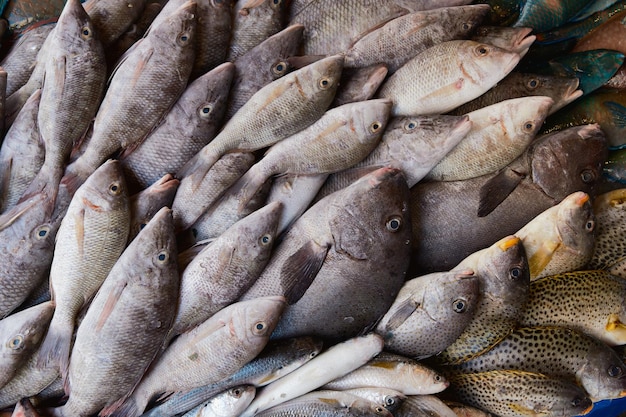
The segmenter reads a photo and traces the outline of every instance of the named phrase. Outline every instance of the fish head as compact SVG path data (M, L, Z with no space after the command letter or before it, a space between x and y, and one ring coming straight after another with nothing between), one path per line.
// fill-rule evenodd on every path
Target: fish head
M69 45L73 48L81 45L88 44L99 43L97 36L97 31L88 14L79 0L67 0L57 22L56 27L52 34L59 38L63 38L65 42Z
M295 84L297 84L304 100L317 100L321 97L327 97L329 104L334 97L337 90L343 69L344 59L342 55L333 55L314 62L290 74L293 78Z
M128 209L129 201L128 190L121 164L118 160L110 159L103 164L90 175L77 192L75 197L80 198L86 210L103 211L120 211Z
M480 26L475 32L474 36L472 37L475 41L487 43L509 51L515 52L519 54L523 57L536 39L536 35L531 35L532 28L500 26Z
M340 201L334 203L336 212L329 222L330 227L336 251L363 260L376 256L381 250L385 259L397 259L399 253L407 253L410 249L411 229L409 203L409 189L402 171L397 169L384 167L362 177L357 181L342 191Z
M570 103L583 94L582 90L578 90L579 82L578 78L572 77L565 77L527 73L511 73L506 82L511 82L511 88L521 92L525 95L539 95L551 97L555 102L550 109L548 114L552 114L561 108Z
M180 181L176 179L170 174L166 174L150 186L140 192L135 194L130 197L130 204L132 216L130 228L130 235L135 236L149 221L156 212L163 207L171 207L175 195ZM136 215L140 213L144 214L140 218Z
M467 325L473 316L474 311L480 299L480 286L479 279L472 269L456 270L445 272L433 273L429 275L438 277L425 293L422 303L422 307L431 319L441 323L442 326L450 326L457 325L463 328ZM462 331L459 327L459 336Z
M392 104L391 100L387 99L377 99L373 100L368 100L355 103L349 103L340 107L349 111L351 115L348 119L352 120L352 124L351 128L359 132L364 132L359 137L359 141L366 144L371 144L378 143L387 125Z
M584 365L577 373L577 378L587 393L594 402L607 399L614 399L622 397L626 395L626 366L617 353L604 345L600 344L597 348L589 349L585 358Z
M222 109L226 103L231 84L235 74L235 67L233 63L229 62L225 62L209 71L196 79L189 85L179 100L173 106L172 110L177 109L187 120L181 120L180 124L188 123L192 126L198 126L207 129L212 124L221 123L221 117L215 114L222 115Z
M145 274L139 277L145 285L160 285L151 281L156 275L160 279L171 279L172 274L176 273L178 269L177 246L173 222L172 210L167 207L162 207L152 218L129 245L126 250L130 250L131 244L136 251L138 260L147 263L146 268L150 268L154 270L166 270L170 272L166 274Z
M191 0L184 3L163 20L158 22L156 26L152 25L149 29L144 39L150 36L154 41L155 47L163 47L176 48L176 50L194 51L197 16L197 3Z
M0 348L2 355L11 355L22 354L22 352L30 352L34 351L42 340L53 314L55 305L53 301L48 301L13 314L0 321L0 333L2 336L2 344Z
M286 301L285 297L279 296L271 296L269 297L262 297L246 301L242 301L233 305L231 316L228 325L232 336L246 345L260 345L265 346L271 334L275 328L286 305Z
M520 55L514 52L509 51L489 44L467 40L465 41L460 41L460 46L458 54L458 60L461 70L466 78L476 85L486 85L493 86L513 70L520 60Z
M277 229L283 207L281 202L276 201L270 203L250 214L233 226L237 228L238 234L233 238L237 241L232 244L237 250L237 257L245 262L252 258L256 262L268 262L272 249L277 236Z
M474 4L472 5L466 5L446 10L448 13L453 14L456 18L452 23L456 26L450 30L457 32L460 39L466 37L471 33L480 29L479 27L488 13L492 9L486 4Z
M595 238L595 225L596 221L589 195L580 191L571 194L560 203L558 212L556 225L561 242L568 248L575 251L587 260L591 257L594 246Z
M583 191L593 196L596 186L601 178L602 166L608 155L607 143L603 132L597 124L591 124L570 128L541 137L535 140L529 148L529 155L531 159L531 171L532 181L548 196L558 202L573 192L578 191Z
M505 102L509 107L507 109L513 123L513 128L516 136L530 138L534 138L548 115L550 110L554 103L553 98L546 96L526 96L526 97L508 100Z
M213 415L217 416L234 415L240 415L252 401L256 393L256 387L252 385L242 385L230 388L208 401L199 414L204 415Z

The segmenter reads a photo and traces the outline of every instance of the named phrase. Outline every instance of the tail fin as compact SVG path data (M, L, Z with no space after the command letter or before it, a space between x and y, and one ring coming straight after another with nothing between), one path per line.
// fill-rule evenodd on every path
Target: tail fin
M74 328L72 321L68 323L60 319L55 311L54 315L45 338L40 347L37 362L38 368L44 368L58 365L62 379L66 382L69 366L70 347Z
M141 413L135 400L131 395L130 397L124 398L124 397L100 411L99 416L102 417L138 417Z

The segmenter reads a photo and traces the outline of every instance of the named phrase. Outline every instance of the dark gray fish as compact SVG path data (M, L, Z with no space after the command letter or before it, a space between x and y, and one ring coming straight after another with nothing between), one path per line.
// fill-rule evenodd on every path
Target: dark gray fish
M384 80L388 73L386 64L379 64L357 69L344 69L340 82L340 86L331 107L337 107L349 103L367 100L372 98Z
M99 38L103 46L107 47L117 40L130 26L133 22L137 20L145 7L147 0L87 0L84 4L85 11L88 13L95 27Z
M129 234L129 242L143 229L156 213L163 207L171 207L179 182L171 174L167 174L144 190L131 196L129 201L131 214Z

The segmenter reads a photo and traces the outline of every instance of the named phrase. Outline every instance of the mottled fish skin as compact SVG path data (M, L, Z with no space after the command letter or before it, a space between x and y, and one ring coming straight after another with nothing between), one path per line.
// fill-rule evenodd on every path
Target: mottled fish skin
M520 55L494 46L469 40L453 40L440 43L416 55L388 78L379 90L378 97L391 99L394 103L392 110L392 116L424 115L445 113L483 94L509 73L516 66L520 59ZM415 75L420 74L419 83Z
M542 277L577 270L585 267L591 258L593 253L595 238L595 220L589 195L583 192L575 192L563 199L559 204L544 211L515 233L523 242L527 253L531 280L535 280Z
M552 114L581 96L582 96L582 91L578 89L579 80L575 77L569 78L554 76L529 73L523 73L515 71L510 73L502 80L492 88L479 97L454 109L449 113L459 115L468 113L504 100L522 97L533 96L548 96L555 102L549 110L549 114Z
M595 188L601 178L601 167L607 153L606 140L598 125L586 125L537 138L520 157L497 175L487 175L463 181L419 183L411 189L411 206L413 217L414 242L411 273L424 273L451 269L464 257L491 244L509 234L514 234L536 216L579 189L595 196ZM495 209L484 216L479 216L477 211L486 200L480 189L486 188L490 191L485 195L496 198ZM578 155L566 159L564 155Z
M32 354L36 351L43 337L52 317L55 305L51 302L46 302L14 314L0 320L0 333L2 336L2 343L0 347L0 387L4 386L13 377L20 367L24 365Z
M603 270L582 270L547 277L531 282L529 296L526 309L520 320L520 326L544 326L551 325L568 327L590 335L611 346L626 344L626 312L623 301L626 293L626 284L622 278L616 277ZM553 305L559 305L558 309L554 309Z
M494 370L521 369L531 372L537 372L577 383L583 387L593 401L618 398L626 395L626 366L615 352L607 345L583 333L563 327L543 326L518 328L487 352L455 367L455 369L467 372L481 372Z
M179 282L176 258L177 249L170 208L162 208L127 248L114 265L91 304L77 331L76 338L71 354L66 392L70 395L68 401L57 413L66 416L90 415L99 412L103 415L110 415L138 382L155 356L160 350L175 313Z
M57 363L64 378L67 373L71 342L77 315L87 300L91 299L100 287L126 246L129 231L130 211L127 188L119 162L115 160L109 160L97 169L77 191L72 200L57 232L55 248L50 271L50 285L52 297L56 306L50 327L39 351L41 366Z
M277 225L282 209L282 205L276 201L252 213L236 223L212 242L193 259L182 273L178 308L170 336L180 334L197 326L226 306L237 300L256 280L269 260L276 237Z
M321 389L331 389L342 390L367 386L378 386L393 389L405 395L425 395L438 393L446 389L449 383L440 373L412 359L391 353L383 352L365 364L351 372L324 385Z
M573 383L548 377L542 374L513 370L493 371L477 373L460 373L448 376L451 381L450 394L460 401L503 417L525 417L530 415L555 416L570 416L587 414L592 408L593 404L583 389Z
M420 359L437 354L452 344L461 334L472 319L480 299L479 280L473 270L433 273L408 280L399 291L395 301L376 327L376 332L385 338L385 349L408 357Z
M45 152L45 145L41 139L37 125L37 116L41 95L41 90L36 90L27 101L11 126L6 133L0 148L0 183L0 213L5 212L15 206L36 176L44 162Z
M129 200L131 218L130 222L128 242L132 241L136 236L147 224L162 207L171 207L177 188L179 184L179 180L175 179L171 174L167 174L144 190L131 196Z
M472 128L460 143L438 162L436 166L425 176L426 180L447 181L463 180L496 172L510 163L522 154L533 140L540 129L554 101L549 97L541 96L528 96L519 98L502 101L467 114L472 124Z
M437 397L433 395L422 395L418 396L408 396L402 403L399 409L394 412L394 417L418 417L422 416L451 417L458 417L456 413L447 405Z
M519 16L513 25L515 27L527 27L531 28L537 32L544 32L559 26L565 23L575 16L575 15L591 1L587 0L574 0L553 2L542 0L528 0L522 5Z
M385 64L379 64L368 67L353 69L344 69L340 82L340 86L331 107L337 107L349 103L367 100L372 98L388 74L387 68Z
M0 65L8 74L6 93L7 97L14 93L18 89L27 82L35 66L37 55L40 49L51 30L55 27L54 22L45 24L35 25L31 28L22 32L19 39L11 48L5 57L0 61Z
M258 355L267 343L272 332L285 305L285 298L276 296L234 303L225 308L194 329L179 336L163 353L144 376L131 395L114 415L119 416L138 416L143 412L150 399L156 394L190 390L196 387L213 383L231 375Z
M130 50L120 63L112 76L106 93L94 120L93 133L81 155L67 167L64 182L70 190L74 189L107 158L119 148L125 149L144 138L170 108L184 90L187 84L194 56L195 16L196 3L190 0L165 19L162 24L152 27L146 36Z
M233 12L233 22L232 37L227 57L228 61L234 61L259 44L269 37L279 32L284 27L289 3L287 0L237 0Z
M195 408L184 414L183 417L236 417L247 408L254 398L256 393L256 387L249 385L231 388L217 395Z
M489 9L488 5L478 4L466 6L443 8L407 14L396 18L388 22L383 26L368 33L356 41L345 53L345 68L364 67L380 63L384 63L391 75L417 54L439 43L450 40L466 38L481 22Z
M589 32L588 34L580 39L572 50L572 52L588 51L598 49L608 49L620 52L626 55L626 43L623 39L626 34L626 28L624 27L623 20L626 16L626 9L614 15L608 20L594 30Z
M592 257L588 264L588 269L604 269L615 275L619 276L626 279L626 248L621 242L625 232L624 229L626 225L626 189L622 188L602 194L595 198L593 204L593 212L596 218L595 237L595 243Z
M323 385L356 369L367 362L383 350L383 341L381 337L373 333L367 335L351 338L332 346L313 359L289 374L268 385L258 393L256 397L247 409L242 413L240 417L251 417L263 411L305 394Z
M141 143L131 149L127 149L120 158L130 184L141 189L148 187L167 173L175 173L216 135L221 125L235 68L232 63L224 63L191 82L160 123Z
M288 58L296 55L301 42L304 27L298 24L294 24L271 36L239 57L234 61L235 67L235 73L229 96L228 107L227 105L225 120L229 120L254 94L264 86L292 71L295 67L290 64Z
M447 401L443 401L448 405L450 409L452 409L455 413L457 417L493 417L492 414L474 407L454 401Z
M301 335L312 335L335 340L343 340L356 335L371 325L386 312L404 282L408 260L405 256L410 250L410 227L411 219L408 215L408 187L401 171L393 168L381 168L363 177L350 186L321 200L304 213L286 233L260 277L242 298L248 299L271 294L285 295L290 301L272 337L291 337ZM345 301L339 305L333 302L338 297ZM326 308L332 303L336 308Z
M322 349L322 342L309 336L300 338L284 339L270 341L257 357L246 364L238 371L226 378L213 384L192 389L188 392L176 393L169 397L167 401L145 413L145 417L165 417L181 413L200 404L221 391L239 385L249 384L258 387L264 386L290 373L315 357Z
M506 50L518 53L523 58L536 39L536 35L531 35L532 29L520 27L482 26L477 28L470 38L475 41L490 44Z
M315 122L326 110L334 98L343 66L343 56L331 56L315 62L280 78L263 87L252 96L226 124L218 135L189 161L185 165L177 174L181 181L180 189L192 192L198 187L204 176L215 162L226 152L239 151L253 151L267 147L298 132Z
M463 260L453 269L460 270L469 268L475 271L479 279L481 298L474 312L473 318L458 338L434 359L439 363L448 364L456 364L470 359L485 352L514 330L523 312L528 298L530 278L528 262L524 246L519 237L509 236L500 240L489 247L474 253Z
M84 4L85 11L89 14L90 18L94 25L97 34L104 47L108 47L122 35L141 14L146 4L147 0L87 0Z

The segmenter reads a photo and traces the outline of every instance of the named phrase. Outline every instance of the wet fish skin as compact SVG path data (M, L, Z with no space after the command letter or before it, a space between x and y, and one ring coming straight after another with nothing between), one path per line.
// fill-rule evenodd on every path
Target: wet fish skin
M17 371L37 349L46 331L54 310L54 304L51 302L46 302L11 315L0 321L0 334L2 334L2 344L0 347L0 387L4 386L13 377Z
M437 354L452 344L461 334L472 319L480 299L479 292L479 279L472 270L426 274L407 281L400 290L394 302L378 324L375 331L385 338L385 350L412 358L421 359Z
M457 414L448 407L444 402L434 395L422 395L418 396L408 396L406 400L403 401L399 409L394 413L394 417L426 416L449 417L457 417Z
M126 150L120 157L129 183L140 189L148 187L164 175L168 173L174 174L216 135L223 119L225 107L229 94L229 90L235 69L233 63L224 63L191 82L154 130L137 146Z
M518 53L523 58L537 38L531 33L533 29L521 27L497 26L479 26L470 38L475 41L489 44L511 51Z
M276 228L282 209L281 203L276 202L265 206L247 216L232 226L212 242L195 257L184 270L181 276L180 292L178 308L170 337L191 330L228 305L236 301L256 280L269 260L272 248L277 237Z
M235 73L229 96L228 105L226 112L225 120L229 120L254 94L264 86L295 69L288 58L296 55L298 47L301 43L304 27L296 23L271 36L235 60Z
M582 95L582 91L578 89L579 82L577 78L570 78L530 73L523 73L515 71L510 73L495 86L479 97L452 110L450 114L460 115L465 114L504 100L529 96L547 96L552 98L554 102L548 113L552 114L578 98Z
M336 107L349 103L368 100L372 98L388 74L387 68L385 64L379 64L364 68L354 69L346 68L342 73L340 83L340 87L331 106Z
M236 417L251 403L256 393L256 388L250 385L246 385L228 389L222 393L215 396L209 400L195 408L184 414L183 417Z
M129 197L130 213L131 213L128 242L134 239L141 229L143 229L158 211L163 207L171 207L179 182L171 174L167 174L144 190Z
M363 387L359 388L349 389L342 391L368 400L383 407L393 413L399 408L407 396L395 390L379 387Z
M626 366L615 352L605 344L585 334L567 328L554 326L534 326L517 328L489 351L453 368L467 372L482 372L494 370L517 369L544 374L577 383L582 386L594 402L621 397L626 391L626 381L623 376L626 375Z
M626 257L622 246L615 243L619 241L619 236L623 236L625 221L625 189L621 188L600 195L595 198L593 204L593 212L596 218L595 239L593 254L587 266L590 269L604 269L615 275L626 278L626 268L624 260Z
M461 142L442 158L424 178L428 180L445 181L463 180L496 172L506 166L522 154L536 136L549 112L554 102L550 97L540 96L528 96L499 102L467 114L472 124L472 128Z
M623 279L613 276L605 270L582 270L550 276L531 282L527 306L524 313L520 319L520 326L544 326L551 325L564 326L590 335L611 346L623 344L626 339L625 325L626 321L626 315L622 301L625 289ZM552 307L555 299L559 299L559 309L555 311ZM585 298L580 296L586 294Z
M451 385L450 395L454 394L458 400L500 416L507 417L520 417L535 413L548 416L577 415L583 415L589 412L593 405L583 389L573 383L551 378L541 374L514 370L494 371L476 373L462 373L450 375Z
M407 14L391 20L384 25L366 34L354 42L345 53L345 68L355 67L359 68L384 62L391 75L417 54L439 43L450 40L466 38L481 22L489 9L486 4L441 8Z
M531 0L525 2L521 8L519 16L513 24L514 27L529 27L538 32L543 32L562 25L572 18L591 1L587 0L565 1L556 2L552 2L540 0Z
M64 182L70 190L75 190L80 183L114 152L120 148L125 149L143 138L156 124L171 107L187 85L194 54L195 14L196 2L189 1L174 12L160 25L152 27L148 33L126 56L120 63L112 76L106 93L99 108L94 122L93 133L82 154L67 167Z
M189 390L196 387L213 383L231 375L256 356L265 347L285 305L285 298L273 296L235 303L224 308L200 325L174 340L144 376L131 395L113 415L136 416L143 412L148 402L155 394ZM163 378L164 373L170 377Z
M392 116L424 115L445 113L481 95L503 78L516 66L520 59L520 55L490 45L467 40L453 40L440 43L416 55L387 79L378 92L378 97L391 99L394 103L392 110ZM415 81L415 74L420 74L419 82Z
M84 7L94 25L99 38L103 46L107 47L117 40L141 14L147 2L146 0L89 0L84 3Z
M620 52L626 55L626 42L623 41L624 34L626 33L622 20L626 17L626 10L622 10L603 23L585 36L578 40L571 52L578 52L599 49L608 49Z
M70 347L78 313L87 300L91 299L101 285L124 250L128 238L130 219L130 208L127 188L119 162L115 160L109 160L99 167L76 192L62 221L56 236L56 243L50 271L50 284L51 292L56 308L45 339L39 351L41 365L57 364L63 376L67 375Z
M69 396L68 402L57 412L61 415L90 415L99 412L103 415L110 415L138 382L156 355L160 350L175 313L179 282L176 258L177 250L172 219L171 209L163 207L123 252L105 279L78 328L71 354L66 391ZM94 361L94 357L103 359Z

